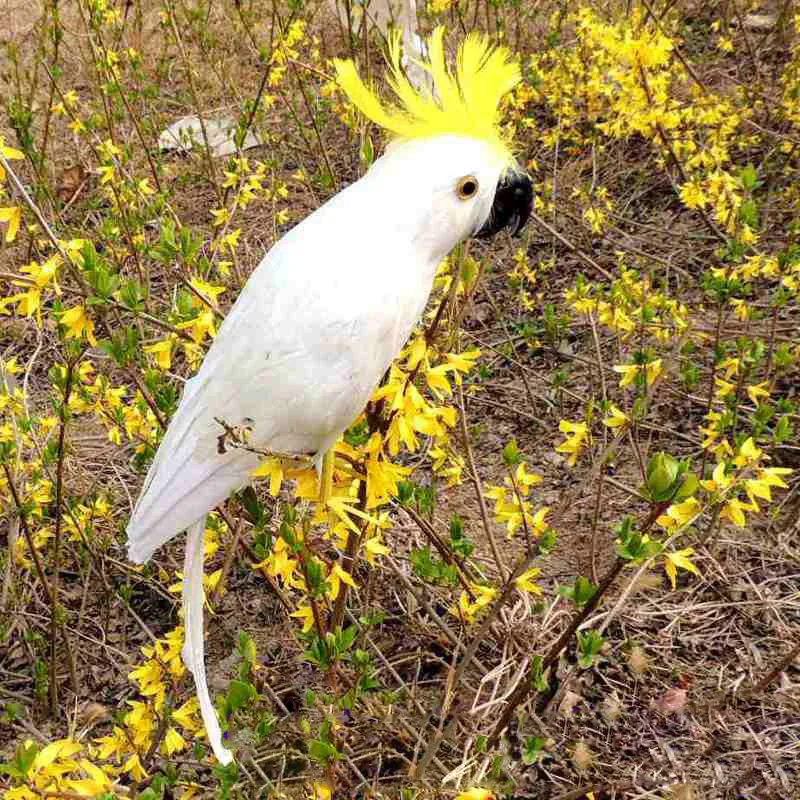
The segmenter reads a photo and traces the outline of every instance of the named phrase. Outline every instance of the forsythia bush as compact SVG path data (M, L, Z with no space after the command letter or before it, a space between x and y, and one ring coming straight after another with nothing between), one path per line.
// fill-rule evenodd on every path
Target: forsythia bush
M525 55L524 78L507 111L537 181L535 214L546 223L567 210L584 243L615 237L628 193L654 184L670 194L713 256L696 265L657 264L619 244L614 265L599 266L588 254L555 308L542 301L558 257L521 248L491 276L491 259L462 248L439 269L430 309L363 412L336 447L333 514L318 506L315 471L271 457L263 461L254 487L208 519L206 595L212 609L225 592L231 564L219 557L246 538L246 563L283 604L310 662L330 677L330 697L307 700L324 720L316 730L300 725L314 766L303 789L313 798L336 795L336 762L346 757L342 719L379 688L373 658L360 634L379 622L349 614L348 596L364 591L369 570L399 570L391 532L398 519L413 519L429 534L433 488L475 484L488 517L482 560L457 515L446 539L411 553L412 577L443 599L441 623L465 640L485 636L500 610L520 598L535 605L551 593L541 564L557 544L561 512L543 501L546 477L514 441L493 457L503 473L483 486L461 415L491 387L490 358L521 359L557 346L563 330L591 331L586 357L598 379L587 402L574 403L563 380L549 395L548 448L591 489L602 465L630 459L640 482L631 511L616 522L615 574L657 564L675 590L680 574L700 575L694 556L705 529L742 528L765 516L793 477L778 454L796 440L799 341L782 321L796 320L800 293L800 247L797 243L800 44L787 55L777 110L743 85L708 85L685 52L679 8L656 20L644 2L625 16L615 4L568 3L548 21L552 39ZM4 328L0 366L0 521L9 528L6 574L17 576L13 607L46 606L53 645L32 650L37 700L69 720L49 742L21 739L2 769L5 800L63 797L160 796L166 786L181 788L183 799L203 793L202 768L211 764L197 707L181 658L182 625L152 637L128 675L133 691L99 733L76 724L54 659L74 662L73 611L61 593L59 573L68 563L131 608L132 585L151 582L166 596L180 591L182 574L168 565L127 569L126 583L112 587L101 566L106 558L122 560L122 533L136 489L95 480L85 437L100 435L122 471L144 472L181 394L250 269L273 237L337 186L340 164L324 134L347 125L349 145L367 167L378 147L336 90L313 17L301 3L275 10L271 24L243 13L226 21L255 43L262 82L255 100L239 98L238 142L256 124L267 152L216 159L199 141L188 156L194 180L203 182L207 218L194 228L182 221L180 171L151 145L159 129L144 110L155 107L164 64L151 65L147 40L134 48L123 8L106 0L76 0L77 18L85 39L86 80L69 86L60 63L64 27L57 4L44 13L39 78L47 87L47 106L17 90L5 101L9 122L0 144L0 217L5 245L0 252L0 319ZM154 33L182 65L191 103L228 64L202 18L179 3L165 2ZM239 673L217 702L230 741L244 748L269 739L279 722L258 698L265 679L253 639L242 633L238 648ZM483 284L500 273L515 325L509 349L489 354L463 327ZM609 159L635 145L648 173L602 185L598 176L561 189L548 174L553 158ZM701 424L685 435L689 457L641 451L642 433L660 425L667 397L700 409ZM90 166L84 222L68 214L71 202L53 182L48 137ZM318 155L318 169L269 156L287 141L269 120L310 117L296 132ZM548 685L561 650L551 660L533 657L509 697L518 704ZM582 624L608 587L577 575L561 592ZM603 632L577 631L577 654L582 669L596 664L604 645ZM722 55L744 44L716 21L708 36ZM436 0L426 11L432 18L457 19L466 3ZM214 771L222 797L241 777L235 765ZM764 222L777 204L786 216L786 236L776 237ZM450 796L488 799L494 791L474 785ZM782 133L775 141L760 122L767 111ZM493 747L503 725L481 732ZM604 363L598 341L602 335L614 362ZM14 634L3 619L0 640Z

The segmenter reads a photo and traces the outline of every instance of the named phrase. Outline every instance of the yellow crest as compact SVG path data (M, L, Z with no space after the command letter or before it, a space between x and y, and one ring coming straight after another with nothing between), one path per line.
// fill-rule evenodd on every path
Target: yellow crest
M499 101L521 80L520 68L506 47L492 45L486 36L475 33L469 34L460 46L457 54L455 74L446 66L444 48L444 27L438 26L428 40L429 63L419 63L431 75L434 92L416 90L406 78L401 65L400 33L396 32L390 39L387 59L389 68L388 81L399 102L391 106L384 105L374 90L364 85L352 61L334 60L338 84L362 114L391 133L396 138L404 140L426 138L442 135L461 135L489 142L504 161L512 159L509 143L500 128Z

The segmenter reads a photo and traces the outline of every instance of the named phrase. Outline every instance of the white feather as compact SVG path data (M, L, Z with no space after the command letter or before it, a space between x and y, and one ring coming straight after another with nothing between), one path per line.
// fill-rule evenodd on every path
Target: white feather
M212 749L217 760L224 765L230 763L233 757L231 752L223 746L220 726L207 687L204 657L203 609L204 603L203 568L205 515L188 531L185 557L183 587L185 638L182 654L185 665L192 673L194 677L201 714Z

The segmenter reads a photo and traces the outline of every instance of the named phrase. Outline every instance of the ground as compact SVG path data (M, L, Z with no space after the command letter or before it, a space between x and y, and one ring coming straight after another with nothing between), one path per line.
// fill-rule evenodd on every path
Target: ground
M88 788L45 773L0 774L10 800L57 796L213 796L455 797L481 787L498 798L788 799L800 796L800 485L796 471L736 525L729 498L754 503L748 484L763 467L800 468L797 422L800 305L792 276L797 273L798 53L790 3L485 3L432 3L421 27L445 23L453 46L464 30L500 31L524 61L523 90L509 109L519 159L532 173L539 201L522 237L470 243L451 259L464 278L455 293L439 284L422 325L430 334L430 368L446 353L481 349L479 364L438 398L417 381L433 407L452 405L463 422L393 459L414 471L415 500L394 492L380 558L348 560L340 543L309 532L302 553L325 568L344 563L355 578L342 622L358 626L354 648L328 669L307 656L314 642L289 615L309 601L266 561L296 491L285 483L275 499L261 483L254 498L271 520L259 526L244 497L228 502L206 568L225 590L210 589L206 653L211 694L231 699L235 681L256 690L228 719L239 771L221 773L202 747L203 733L187 725L185 747L164 752L169 714L194 694L190 676L169 672L170 657L155 656L166 703L159 704L131 670L154 657L141 652L178 626L183 540L163 548L143 571L126 560L124 529L166 416L210 334L189 341L206 309L221 317L273 241L360 174L383 141L381 132L358 121L330 85L330 57L354 55L377 78L382 70L380 34L350 40L326 4L228 2L0 2L1 142L26 156L8 162L29 189L31 207L8 182L0 207L24 206L24 225L15 240L0 244L0 300L28 289L19 277L54 253L33 205L63 240L90 239L109 270L150 290L142 306L93 287L84 256L45 287L42 311L26 314L19 303L0 306L0 399L24 387L27 407L0 406L0 568L0 760L12 764L26 742L77 741L114 785ZM222 113L249 124L264 144L245 151L246 164L206 152L164 153L155 144L167 124L199 111L207 121ZM647 464L660 451L684 460L706 482L721 462L737 485L698 489L698 514L672 528L661 522L679 499L649 494ZM541 478L527 497L558 538L546 554L527 510L512 535L488 490L510 484L519 460ZM440 544L470 587L493 587L492 603L473 619L455 612L463 584L420 567L420 555ZM547 687L534 688L533 660L549 653L572 623L604 637L586 664L572 635L556 649ZM627 515L666 549L620 564L620 525ZM138 701L154 711L152 730L103 757L101 736L140 733L127 715ZM69 415L52 365L92 361L94 372L76 380ZM89 311L99 345L59 324L61 310L78 301ZM617 367L659 358L663 374L622 388ZM631 319L631 327L576 304L576 283ZM564 422L583 422L591 433L572 466L564 449ZM455 486L433 467L432 448L442 445L462 472ZM124 329L137 335L133 356L119 359L101 345ZM714 410L734 415L717 435L730 442L730 455L702 432ZM593 600L577 605L567 595L580 575L603 588ZM96 374L127 390L120 404L90 393ZM528 592L504 580L520 564L540 570ZM664 554L689 549L690 564L670 583ZM456 515L475 550L465 555L450 532ZM193 232L197 252L170 239L169 228ZM161 365L151 347L167 338L172 361ZM622 428L602 424L615 406L626 416ZM749 436L762 454L737 464ZM232 220L216 226L210 211L233 207ZM258 185L247 202L241 186L255 173ZM329 586L317 601L336 616ZM694 203L685 187L695 185L708 199ZM491 736L506 709L509 716L497 742ZM25 539L34 534L42 574ZM221 242L234 228L241 231L233 248ZM376 682L347 698L366 675ZM66 773L93 777L76 762ZM208 302L206 286L226 289ZM714 195L720 174L732 182ZM242 641L256 646L251 664Z

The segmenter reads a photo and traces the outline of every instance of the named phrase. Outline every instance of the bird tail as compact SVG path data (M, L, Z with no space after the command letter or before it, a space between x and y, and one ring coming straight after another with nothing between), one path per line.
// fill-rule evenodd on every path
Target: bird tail
M232 752L224 747L219 722L208 691L204 657L203 608L204 604L203 570L204 558L204 539L206 515L189 528L187 535L183 582L183 594L185 637L182 653L184 663L193 675L202 717L211 747L217 760L223 765L229 764L233 758Z

